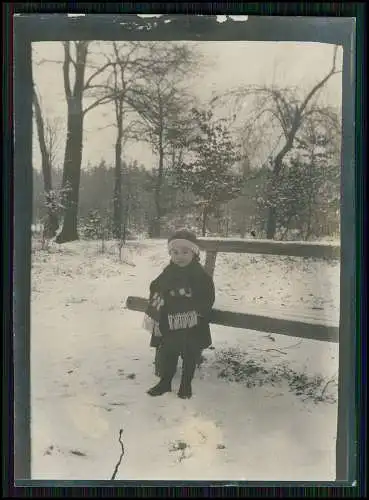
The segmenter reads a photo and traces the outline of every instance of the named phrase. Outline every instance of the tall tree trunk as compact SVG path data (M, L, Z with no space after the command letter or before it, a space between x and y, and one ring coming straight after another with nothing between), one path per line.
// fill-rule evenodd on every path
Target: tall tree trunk
M277 226L277 219L278 213L276 204L277 202L274 192L278 184L279 180L279 175L283 167L283 160L286 154L292 149L294 136L291 136L289 141L286 144L284 148L280 151L275 160L273 170L271 174L271 182L270 187L271 205L268 210L266 229L266 239L274 239L275 237Z
M314 161L315 161L314 149L311 154L309 171L310 175L309 181L310 181L309 189L308 204L308 213L307 228L305 238L306 242L309 240L313 232L313 206L315 199L315 194L313 180L314 175L312 170L315 170L315 165Z
M64 164L62 185L64 192L64 197L63 201L64 207L64 218L62 230L56 238L56 242L59 243L74 241L79 238L77 228L78 205L83 143L83 126L82 97L73 98L68 104L68 109L67 138L66 142Z
M124 243L126 242L128 229L130 223L131 209L131 192L130 175L128 165L123 166L123 181L125 189L123 216L123 229L122 238Z
M122 157L121 159L122 151L122 141L123 133L121 119L119 124L118 122L118 127L117 138L115 146L115 165L114 188L113 213L113 230L114 238L121 240L122 234Z
M159 165L158 170L157 181L155 187L154 197L155 207L155 215L152 221L151 226L151 233L153 238L160 238L161 228L162 207L161 200L161 193L163 180L164 170L164 154L163 139L163 135L162 130L159 137Z
M229 234L229 217L227 216L225 223L225 237L228 238Z
M49 238L54 237L58 228L58 218L57 209L55 206L51 191L52 191L52 178L51 151L48 151L46 141L43 117L39 100L36 92L34 88L33 93L33 100L35 112L35 116L39 142L41 154L42 169L47 210L47 219L45 225L45 235Z
M70 42L64 42L64 62L63 67L64 87L67 103L68 118L67 123L67 136L65 150L62 187L64 191L64 218L62 231L57 235L56 242L61 243L78 240L77 224L79 193L81 170L83 142L83 122L84 116L83 103L84 79L88 46L88 42L75 42L76 50L76 61L73 63L70 52ZM75 79L73 89L71 89L70 72L71 65L75 70Z
M208 215L208 208L206 207L204 207L202 217L202 237L205 237L206 235Z
M268 212L268 217L267 222L266 235L267 239L275 239L277 220L277 211L275 206L270 206Z
M113 235L120 243L122 240L122 166L122 143L123 139L124 93L121 88L125 88L124 73L124 69L120 64L121 60L117 43L113 41L113 45L115 56L115 64L113 65L114 85L114 93L116 96L114 100L117 133L115 147L115 164L114 187L113 212ZM121 82L118 81L118 69L120 69ZM123 234L123 239L125 242L125 234Z
M313 194L311 191L309 194L308 205L307 224L306 232L305 237L305 241L309 240L312 234L313 216Z

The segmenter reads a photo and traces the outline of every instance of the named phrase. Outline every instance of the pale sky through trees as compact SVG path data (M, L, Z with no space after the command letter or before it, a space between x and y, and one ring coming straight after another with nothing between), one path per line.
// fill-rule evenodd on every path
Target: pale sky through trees
M209 65L202 76L193 75L188 81L194 94L204 103L212 97L212 93L226 91L238 86L253 84L267 85L298 86L304 93L328 72L332 64L333 46L328 44L301 42L269 42L231 41L205 42L183 42L196 45ZM89 163L96 166L103 158L109 165L114 163L114 154L115 128L106 126L114 123L113 104L107 104L93 110L86 115L84 123L84 143L82 169ZM62 65L51 62L33 66L34 80L41 96L43 109L48 118L59 118L63 126L66 119L66 105L63 86ZM155 161L148 144L136 142L124 146L123 158L127 160L135 160L149 169ZM33 44L34 60L63 60L63 43L59 42L39 42ZM322 102L337 107L341 107L341 73L331 78L321 96ZM40 155L37 137L34 129L33 166L40 170ZM64 147L64 137L61 137L61 146L58 155L58 165L62 166ZM94 43L91 42L88 62L93 62ZM337 66L342 68L342 49L339 48ZM112 42L99 42L101 47ZM61 134L65 134L62 125Z

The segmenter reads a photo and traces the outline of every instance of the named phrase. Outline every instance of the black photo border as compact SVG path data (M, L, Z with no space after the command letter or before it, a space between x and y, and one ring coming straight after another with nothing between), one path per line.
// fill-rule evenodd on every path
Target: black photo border
M147 496L175 494L189 496L211 496L215 487L234 489L247 495L253 490L264 496L273 496L282 490L287 497L323 488L339 488L342 494L355 496L363 489L364 474L365 418L363 405L366 388L366 334L364 316L366 305L363 296L363 248L364 180L367 167L364 161L364 80L365 72L364 35L364 5L359 3L213 3L73 3L33 3L2 4L5 15L3 81L3 121L4 129L3 182L3 277L4 290L3 299L3 414L9 420L3 427L3 443L7 444L8 491L27 496L43 489L62 494L64 489L86 495L86 488L108 492L112 494L139 496L143 487ZM339 417L337 439L337 473L335 482L309 483L203 481L42 481L30 479L31 444L30 433L30 302L32 171L32 78L31 45L32 41L85 40L238 40L322 42L342 45L344 51L342 89L342 116L343 126L341 186L341 249ZM215 14L249 15L247 22L228 21L221 24L216 22ZM160 18L138 18L132 14L165 14ZM67 17L66 12L86 14L81 17Z

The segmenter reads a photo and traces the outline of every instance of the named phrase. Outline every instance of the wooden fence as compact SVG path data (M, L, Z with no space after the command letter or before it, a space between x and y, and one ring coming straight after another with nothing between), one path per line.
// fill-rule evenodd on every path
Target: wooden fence
M277 311L272 308L256 309L251 306L247 312L237 312L213 309L211 319L211 323L230 327L304 338L322 341L338 342L339 334L338 326L315 312L299 314L290 312ZM214 276L217 255L219 252L236 253L248 253L323 259L340 259L340 246L331 244L319 243L291 242L278 242L270 240L232 240L200 238L199 242L201 250L206 251L205 268L210 275ZM147 306L147 299L139 297L127 297L126 307L132 310L144 312Z

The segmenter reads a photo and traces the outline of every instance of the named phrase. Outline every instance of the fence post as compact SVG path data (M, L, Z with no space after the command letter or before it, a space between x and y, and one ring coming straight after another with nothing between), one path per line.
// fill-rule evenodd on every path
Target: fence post
M216 261L217 253L216 251L206 251L205 269L212 278L214 274Z

